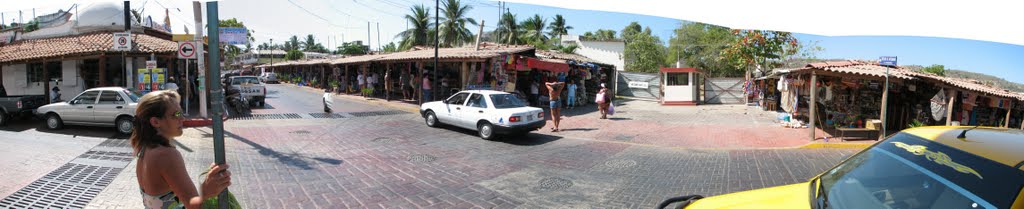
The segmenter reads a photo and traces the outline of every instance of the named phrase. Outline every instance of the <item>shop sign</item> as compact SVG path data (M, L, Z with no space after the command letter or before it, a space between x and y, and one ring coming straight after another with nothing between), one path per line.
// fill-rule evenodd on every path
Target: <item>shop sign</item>
M242 45L248 43L248 39L247 32L246 28L219 28L219 39L222 44L237 45Z
M897 66L897 57L895 56L884 56L880 57L880 62L879 64L883 66Z
M635 81L631 81L629 82L628 83L628 87L631 88L648 89L649 85L649 82L641 82Z

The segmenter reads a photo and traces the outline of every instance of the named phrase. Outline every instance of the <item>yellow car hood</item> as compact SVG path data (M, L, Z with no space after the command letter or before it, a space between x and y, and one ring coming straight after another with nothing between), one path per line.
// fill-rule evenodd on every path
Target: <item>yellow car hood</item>
M717 208L740 209L752 208L761 209L776 208L795 209L810 208L809 191L809 181L802 183L767 188L727 194L710 197L698 200L686 207L688 209L708 209Z

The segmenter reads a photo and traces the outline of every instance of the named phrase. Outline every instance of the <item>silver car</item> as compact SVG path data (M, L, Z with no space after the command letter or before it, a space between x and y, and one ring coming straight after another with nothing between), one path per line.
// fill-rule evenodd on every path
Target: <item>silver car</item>
M37 108L37 114L45 119L46 127L50 129L61 129L65 124L116 127L118 132L124 134L130 134L132 130L134 116L139 96L129 90L122 87L101 87L86 90L69 101L50 104Z
M259 80L260 80L264 83L278 83L278 79L276 75L276 73L270 72L266 72L268 73L263 73L263 74L259 76Z

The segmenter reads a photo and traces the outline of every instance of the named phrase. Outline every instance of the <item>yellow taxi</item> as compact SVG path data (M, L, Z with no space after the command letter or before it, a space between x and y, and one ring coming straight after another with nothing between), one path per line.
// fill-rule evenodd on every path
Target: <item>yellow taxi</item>
M780 208L789 209L810 208L814 209L837 208L845 209L880 208L886 209L981 208L991 209L1002 208L1024 209L1024 131L1007 129L968 127L922 127L904 130L852 156L827 171L812 178L807 182L709 197L694 195L671 198L662 203L658 208L664 208L672 204L680 205L679 208Z

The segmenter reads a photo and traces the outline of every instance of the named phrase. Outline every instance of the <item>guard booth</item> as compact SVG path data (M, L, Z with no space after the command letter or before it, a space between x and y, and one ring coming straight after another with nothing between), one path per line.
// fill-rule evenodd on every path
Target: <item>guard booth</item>
M661 68L659 75L661 79L661 99L660 103L663 105L674 105L693 106L697 105L700 98L700 85L702 72L695 68Z

